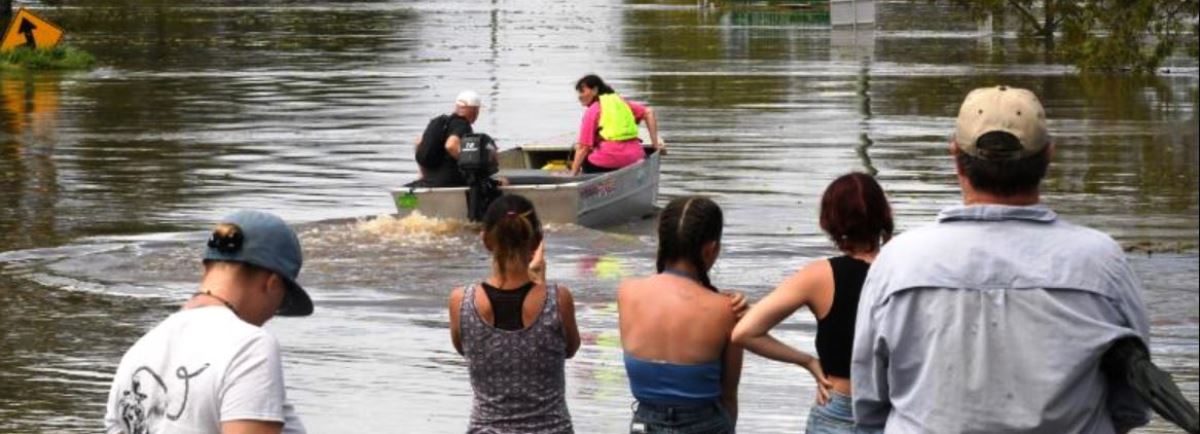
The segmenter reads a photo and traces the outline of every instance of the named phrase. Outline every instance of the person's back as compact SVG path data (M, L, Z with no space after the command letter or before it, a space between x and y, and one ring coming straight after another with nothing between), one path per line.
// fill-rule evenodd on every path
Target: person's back
M477 301L485 290L481 284L466 287L460 309L459 322L463 354L467 362L475 397L471 421L472 432L492 432L487 429L510 429L514 432L535 433L568 432L571 428L570 417L565 401L565 369L564 362L567 357L567 345L563 331L563 321L559 313L557 286L552 284L533 290L541 293L540 297L531 294L529 302L540 307L532 320L521 329L505 330L486 320L480 315Z
M862 173L850 173L836 178L825 190L820 201L820 227L844 255L811 262L792 275L752 308L734 329L733 339L750 350L774 359L803 366L813 374L817 391L815 402L808 416L806 432L825 434L854 433L854 422L851 406L852 391L850 369L854 331L862 286L869 269L882 244L891 238L894 228L890 205L882 188L872 176ZM815 344L820 360L816 359L771 336L767 333L802 307L807 307L817 320Z
M647 278L632 280L623 284L618 295L622 320L620 330L626 368L633 394L638 401L662 404L693 404L719 401L721 397L722 357L728 341L727 336L735 321L727 298L708 290L687 277L669 274L663 274Z
M859 306L852 365L854 416L859 427L884 428L887 433L1121 433L1148 422L1147 407L1122 378L1109 377L1100 369L1103 355L1115 341L1132 336L1145 342L1148 327L1139 284L1120 247L1107 235L1060 221L1055 213L1040 203L1040 186L1053 152L1041 105L1030 91L1002 86L971 91L961 107L951 147L964 204L942 210L936 224L902 234L882 249L865 282Z
M314 311L311 299L296 281L303 260L299 239L281 218L263 212L241 211L225 216L208 240L203 262L204 271L199 290L181 308L147 333L124 354L112 381L104 421L107 434L224 433L304 433L304 429L287 400L279 346L275 339L261 327L274 316L308 316Z
M472 125L478 117L481 105L479 96L471 91L463 91L456 97L455 112L431 119L417 145L415 157L420 169L421 175L420 185L432 187L454 187L467 185L467 180L459 169L457 160L463 138L473 133Z
M742 350L728 340L736 319L728 298L715 291L706 274L717 258L722 221L719 208L709 200L701 198L682 198L671 202L664 210L660 218L658 267L661 273L647 278L626 280L618 289L618 305L624 362L632 393L637 402L632 428L632 432L658 432L662 430L691 433L724 433L733 431L737 413L737 387L740 377Z
M571 433L573 429L565 397L565 359L572 357L579 347L580 339L574 316L573 299L567 287L546 283L536 271L544 265L540 255L542 239L541 225L532 204L522 196L508 195L494 200L483 217L483 238L485 247L492 253L492 273L485 281L454 289L451 294L449 306L452 343L467 362L474 396L468 433Z
M1145 318L1131 317L1128 312L1142 308L1139 300L1121 287L1134 287L1120 247L1105 235L1059 221L1038 221L1053 215L1048 209L1045 215L1006 221L955 221L951 218L931 227L909 231L884 248L869 277L882 292L873 295L874 328L878 331L875 345L895 349L888 353L886 374L898 380L888 383L892 416L886 420L888 432L1070 432L1105 433L1114 431L1111 411L1101 404L1112 391L1098 366L1105 349L1118 338L1147 334ZM870 396L875 393L855 389L859 395ZM885 312L877 309L879 303L889 304Z
M263 330L240 320L224 305L186 310L173 314L137 341L124 356L115 375L106 418L109 433L217 433L222 420L260 418L272 414L272 408L285 408L285 402L274 398L284 398L284 383L271 380L283 376L277 372L253 372L256 365L265 364L269 367L278 367L278 343ZM270 389L266 399L252 407L238 406L263 392L263 387ZM244 382L246 374L256 376L258 381ZM293 417L288 406L286 416Z

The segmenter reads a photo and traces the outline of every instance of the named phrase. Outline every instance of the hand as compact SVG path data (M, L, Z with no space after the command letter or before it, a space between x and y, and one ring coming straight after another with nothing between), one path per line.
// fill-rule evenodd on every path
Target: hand
M802 365L807 370L813 375L816 384L817 392L816 400L818 405L825 405L829 400L830 390L834 386L826 377L820 365L819 359L815 357L811 357L808 362Z
M531 279L536 283L541 284L545 284L546 266L544 255L544 247L545 241L543 240L534 252L528 271Z
M660 140L658 141L652 142L652 147L655 149L663 156L667 155L666 143Z
M749 308L745 294L741 292L731 291L722 293L724 295L730 299L730 305L734 313L736 318L740 319L745 315Z

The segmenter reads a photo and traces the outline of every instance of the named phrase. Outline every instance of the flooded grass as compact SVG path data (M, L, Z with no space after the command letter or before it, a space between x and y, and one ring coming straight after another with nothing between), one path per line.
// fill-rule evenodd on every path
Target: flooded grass
M60 45L47 50L24 48L18 48L5 53L0 53L0 65L6 70L27 70L31 71L48 70L89 70L97 63L95 57L87 51L67 45Z

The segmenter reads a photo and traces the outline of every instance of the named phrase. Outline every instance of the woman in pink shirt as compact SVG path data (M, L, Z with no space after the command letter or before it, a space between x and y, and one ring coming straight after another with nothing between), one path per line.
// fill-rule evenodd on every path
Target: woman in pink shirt
M658 151L664 151L665 145L658 136L657 120L652 109L642 104L622 98L597 75L587 75L579 80L575 86L581 104L586 107L581 125L572 168L572 175L613 171L640 162L645 156L641 140L637 136L637 124L644 121L649 131L653 147Z

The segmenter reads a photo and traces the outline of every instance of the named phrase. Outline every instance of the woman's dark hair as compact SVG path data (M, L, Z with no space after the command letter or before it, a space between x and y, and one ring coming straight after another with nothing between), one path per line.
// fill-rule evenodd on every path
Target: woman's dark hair
M495 199L489 206L483 217L484 235L485 241L491 249L500 273L505 273L505 267L517 260L528 262L542 240L542 227L532 203L522 196L509 194Z
M1048 147L1033 155L1018 159L985 159L969 155L964 152L959 152L956 157L957 163L974 189L1002 197L1008 197L1036 192L1047 171L1049 163ZM976 148L982 151L1020 149L1021 145L1018 139L1010 133L995 131L980 136L976 141Z
M584 86L597 90L597 95L602 95L614 93L616 91L608 85L598 76L594 74L589 74L579 79L575 85L575 91L581 91Z
M881 187L871 175L855 172L840 176L827 187L822 197L820 213L820 226L829 236L841 251L848 253L861 253L874 252L890 239L894 231L894 224L890 205Z
M720 241L723 229L723 214L721 208L712 200L702 197L681 197L671 201L661 213L658 228L659 244L656 263L658 272L663 272L668 264L680 260L687 260L697 272L700 283L714 292L718 291L711 283L702 255L703 248L710 243Z

